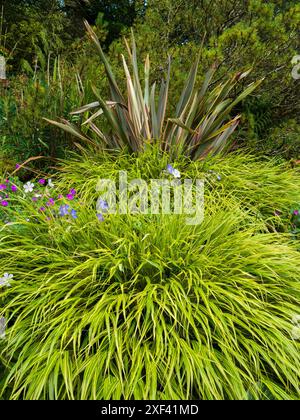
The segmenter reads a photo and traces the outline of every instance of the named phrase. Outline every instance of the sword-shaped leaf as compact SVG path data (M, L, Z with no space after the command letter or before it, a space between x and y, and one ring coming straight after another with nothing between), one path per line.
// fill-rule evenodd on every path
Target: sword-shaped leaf
M196 60L196 61L191 68L187 81L183 90L179 101L176 108L176 118L177 118L181 115L183 110L189 102L194 89L196 78L199 62L199 54Z
M189 127L184 124L180 119L176 118L174 119L170 118L167 120L182 128L192 134L197 134L197 131L193 130Z
M169 55L168 60L168 65L167 78L165 83L163 82L161 86L161 90L159 99L158 114L157 113L158 123L159 135L160 137L162 132L165 119L168 100L169 85L170 79L171 59Z
M99 40L97 36L87 21L85 19L84 23L88 33L90 37L93 41L99 50L101 59L105 67L106 73L108 78L112 96L113 100L123 103L125 102L120 90L118 86L114 75L110 65L101 47Z
M78 127L66 120L62 119L60 120L63 122L59 122L45 118L42 118L49 123L62 129L72 135L82 140L91 144L95 145L96 143L92 141L89 137L85 136L78 128Z
M100 106L100 103L97 101L90 103L83 106L69 113L72 115L80 114L90 110L96 108Z
M150 105L152 124L152 135L154 139L159 139L160 134L159 131L158 121L156 109L155 98L155 94L156 84L155 82L152 86L151 90L150 99Z

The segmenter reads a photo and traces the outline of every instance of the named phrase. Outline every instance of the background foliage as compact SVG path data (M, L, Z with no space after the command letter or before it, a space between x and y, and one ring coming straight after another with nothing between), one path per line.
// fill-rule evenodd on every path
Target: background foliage
M198 398L209 399L299 399L299 340L293 333L295 315L299 317L299 273L300 202L299 189L299 81L291 78L292 58L300 52L300 6L298 1L267 0L119 0L0 0L0 52L7 60L7 80L0 82L0 274L13 273L10 287L0 287L0 315L8 319L6 339L0 341L0 399ZM205 83L206 72L214 64L216 71L208 86L209 102L217 104L218 88L239 72L228 103L245 91L246 84L265 79L226 114L226 121L236 122L233 117L241 113L241 123L234 133L233 150L227 155L191 161L175 147L170 148L177 160L146 143L143 153L133 157L126 147L106 153L92 152L73 135L45 122L44 117L53 120L61 117L90 134L82 123L92 114L69 112L100 98L110 99L107 75L115 74L119 91L112 99L125 98L135 113L133 120L119 111L117 125L108 124L101 116L101 139L116 139L121 127L138 122L136 139L141 140L147 117L140 125L138 120L147 108L147 101L140 97L137 105L138 77L133 78L134 88L127 89L131 81L129 76L123 77L122 55L131 63L130 51L125 52L123 36L130 38L133 29L137 44L138 60L133 62L140 75L143 88L148 76L143 64L147 54L151 57L150 85L169 79L168 106L164 111L165 86L152 100L159 104L158 115L174 116L191 64L199 56L199 70L195 76L195 87ZM115 177L121 168L134 177L146 179L164 176L169 162L186 178L206 180L206 215L204 224L188 227L181 216L96 216L96 185L99 178ZM111 66L112 74L99 58L84 29L83 17L89 22ZM60 166L60 176L52 183L44 172L54 172L61 157L66 158ZM16 171L15 165L37 156ZM116 116L111 110L101 104L109 117ZM248 78L238 77L252 67ZM186 112L195 110L187 100ZM192 129L200 122L189 120ZM168 76L169 56L173 65ZM210 107L217 115L221 107ZM80 148L81 156L73 153Z
M300 50L299 39L300 7L297 1L221 0L211 2L207 0L195 1L156 0L140 1L125 0L117 2L68 0L64 2L56 0L47 1L41 0L34 1L25 0L12 2L1 0L3 15L1 22L0 51L6 56L11 92L20 86L20 74L23 85L17 96L23 94L26 105L21 111L18 103L0 104L0 112L6 119L2 119L1 141L6 151L17 144L25 144L28 154L61 155L59 145L54 148L51 129L46 129L41 117L53 117L64 116L78 105L77 90L78 74L84 86L84 104L91 99L90 81L97 86L103 97L108 87L104 74L104 70L95 53L95 49L88 40L84 30L83 17L93 26L104 50L108 55L117 80L122 80L122 67L121 54L124 50L123 35L129 36L129 28L134 29L141 64L146 54L150 54L153 73L151 83L166 77L169 54L172 59L169 109L174 109L185 81L190 64L190 58L200 53L198 80L203 79L205 72L215 62L217 66L216 81L235 72L253 68L249 82L263 78L264 82L259 89L238 106L237 112L242 112L243 122L236 136L237 145L259 150L263 153L279 153L288 158L297 158L299 151L298 141L293 141L297 134L291 136L290 121L293 121L292 133L297 133L300 113L299 82L291 77L292 59ZM35 110L31 110L32 86L29 80L35 80L37 72L42 85L48 77L46 73L52 72L58 55L65 70L61 69L63 85L68 85L68 97L61 106L51 105L60 101L55 85L36 101ZM18 139L12 140L7 133L14 124L18 124ZM280 147L278 143L278 129L288 133ZM19 109L17 121L14 121L14 109ZM5 101L6 92L2 88L1 102ZM37 137L35 133L37 129L41 135ZM46 111L50 104L50 115ZM269 147L260 147L267 143Z

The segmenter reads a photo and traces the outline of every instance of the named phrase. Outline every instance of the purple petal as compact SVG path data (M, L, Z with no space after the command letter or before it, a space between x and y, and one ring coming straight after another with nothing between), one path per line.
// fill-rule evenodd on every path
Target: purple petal
M97 217L100 222L103 222L104 220L104 218L102 214L100 212L99 214L98 212Z
M73 208L71 211L71 215L75 220L77 217L77 213Z
M175 169L171 166L173 165L168 164L167 167L167 171L171 174L173 174L174 170Z

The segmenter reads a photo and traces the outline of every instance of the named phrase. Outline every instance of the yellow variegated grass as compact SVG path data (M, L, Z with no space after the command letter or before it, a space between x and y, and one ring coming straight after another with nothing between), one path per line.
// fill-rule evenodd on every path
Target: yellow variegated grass
M168 157L153 154L135 159L121 154L116 161L97 157L70 162L61 176L61 183L84 186L83 205L77 220L70 223L32 223L24 221L17 225L3 227L0 233L0 272L11 272L15 275L10 288L0 290L1 307L0 316L8 317L7 339L1 343L1 360L7 367L7 373L2 379L2 393L7 392L10 399L234 399L262 398L299 399L300 367L300 345L292 336L292 317L299 313L300 291L300 260L296 242L291 242L288 235L269 231L267 222L273 205L268 195L262 208L263 195L270 189L278 188L277 206L297 199L294 190L299 183L299 175L290 172L288 176L269 164L265 174L268 184L260 183L253 170L260 163L252 161L248 170L242 157L235 156L235 163L228 157L219 164L213 160L185 170L185 161L179 161L178 166L184 176L206 174L209 168L223 173L221 183L210 177L206 191L204 223L198 226L186 226L184 215L118 215L107 215L103 223L98 223L91 201L98 177L114 177L119 169L131 168L132 176L143 172L145 180L161 171ZM255 214L255 198L260 200L257 204L261 217Z

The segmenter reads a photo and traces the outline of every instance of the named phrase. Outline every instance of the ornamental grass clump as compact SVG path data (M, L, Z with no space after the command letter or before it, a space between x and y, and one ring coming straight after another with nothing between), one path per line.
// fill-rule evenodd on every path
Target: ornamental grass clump
M193 162L181 156L176 162L176 167L180 169L181 177L189 179L203 179L205 183L205 190L209 190L216 195L228 196L236 201L237 205L247 212L251 212L254 217L260 219L273 230L288 231L291 224L291 218L290 211L297 210L300 205L300 169L292 169L288 163L282 163L275 159L257 157L243 152L236 152L222 156L208 157L204 160ZM145 152L138 157L121 151L113 154L96 154L87 153L83 156L73 154L73 159L65 161L60 169L61 184L72 186L79 191L82 198L91 205L97 198L96 185L99 179L109 177L116 180L120 169L125 170L131 178L154 179L162 177L171 161L169 154L161 153L158 147L148 147ZM292 214L292 221L296 226L297 216Z
M103 213L101 220L95 216L95 200L93 196L99 177L113 178L119 169L130 168L128 178L143 174L146 180L165 169L165 176L174 176L175 168L183 177L188 170L184 160L175 162L153 152L151 157L142 155L136 159L123 153L111 164L111 156L91 160L73 163L78 169L70 172L72 164L64 170L55 184L75 188L82 204L77 218L69 222L59 218L47 223L27 221L19 217L17 222L25 229L14 229L12 224L2 226L0 234L0 278L6 273L14 276L0 290L0 316L6 320L5 338L0 341L0 358L6 369L2 381L1 393L11 399L239 399L300 399L300 345L293 321L299 314L300 290L300 260L295 243L288 234L270 232L264 219L255 216L253 197L249 210L238 197L239 187L236 195L226 190L226 178L230 176L214 163L207 170L211 180L205 191L205 215L203 223L192 226L186 225L186 215L116 214ZM252 182L252 194L260 197L262 185ZM245 172L236 165L231 167L231 176Z

